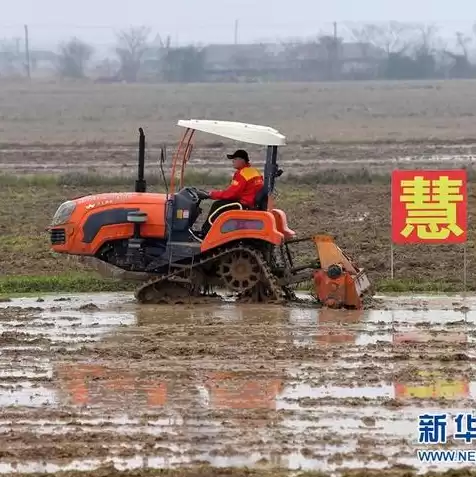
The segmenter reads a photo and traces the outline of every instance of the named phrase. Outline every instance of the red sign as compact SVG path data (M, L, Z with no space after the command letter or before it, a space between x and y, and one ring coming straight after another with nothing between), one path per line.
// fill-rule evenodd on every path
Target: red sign
M391 206L392 220L392 241L396 244L423 243L445 243L449 244L466 242L467 238L467 175L465 170L397 170L392 172L392 202Z

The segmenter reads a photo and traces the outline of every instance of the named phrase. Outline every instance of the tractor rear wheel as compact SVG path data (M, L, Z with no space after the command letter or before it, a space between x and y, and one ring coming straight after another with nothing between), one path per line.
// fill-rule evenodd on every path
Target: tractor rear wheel
M246 250L239 250L223 257L218 267L218 275L222 280L225 286L231 291L241 293L251 289L259 283L262 277L262 268L256 257L251 254Z

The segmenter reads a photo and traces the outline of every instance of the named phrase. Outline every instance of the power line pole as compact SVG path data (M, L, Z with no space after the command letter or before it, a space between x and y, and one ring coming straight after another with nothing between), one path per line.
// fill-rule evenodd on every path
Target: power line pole
M29 40L28 27L29 26L25 25L24 24L25 36L25 50L26 70L28 78L29 79L31 79L30 62Z
M235 20L234 29L234 44L236 45L238 42L238 27L239 23L238 19Z
M338 41L337 22L333 22L333 47L332 72L333 80L335 80L339 79L340 68L339 59L339 46Z

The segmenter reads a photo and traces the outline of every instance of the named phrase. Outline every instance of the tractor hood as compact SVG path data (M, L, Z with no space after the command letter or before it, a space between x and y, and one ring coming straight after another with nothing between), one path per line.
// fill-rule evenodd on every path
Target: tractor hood
M50 226L54 227L60 225L67 223L75 211L83 214L96 209L107 206L111 207L115 205L122 206L131 206L145 204L149 204L164 205L167 199L167 195L160 193L117 192L119 193L103 193L80 197L66 201L60 205L55 213Z
M126 192L120 192L116 193L104 193L81 197L71 200L78 206L83 207L87 210L107 205L114 205L112 204L125 205L159 203L165 203L166 199L166 194L158 193L148 193Z

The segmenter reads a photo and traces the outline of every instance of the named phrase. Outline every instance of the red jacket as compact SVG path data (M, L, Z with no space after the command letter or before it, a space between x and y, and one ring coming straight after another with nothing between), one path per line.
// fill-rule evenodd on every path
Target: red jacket
M212 190L210 193L210 198L214 200L236 200L246 206L251 207L255 206L255 198L258 192L264 186L264 180L262 174L255 168L248 165L239 170L237 170L233 176L231 184L228 188L222 191L216 190Z

